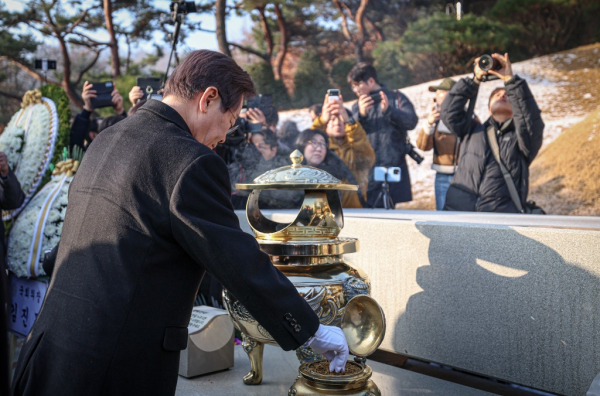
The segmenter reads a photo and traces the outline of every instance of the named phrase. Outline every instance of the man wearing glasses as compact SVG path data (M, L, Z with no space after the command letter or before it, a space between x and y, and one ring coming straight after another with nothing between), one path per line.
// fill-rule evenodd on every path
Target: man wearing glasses
M190 53L167 80L163 101L150 100L135 114L103 132L90 147L70 187L69 202L55 268L43 307L21 351L13 382L14 395L174 395L176 388L180 351L187 347L189 319L198 287L205 271L210 271L249 311L286 351L306 345L331 359L331 369L339 372L345 365L349 350L342 329L321 325L316 315L287 278L275 268L251 235L242 232L231 204L229 180L225 163L212 150L234 125L245 98L256 93L251 79L231 58L216 52L203 50Z

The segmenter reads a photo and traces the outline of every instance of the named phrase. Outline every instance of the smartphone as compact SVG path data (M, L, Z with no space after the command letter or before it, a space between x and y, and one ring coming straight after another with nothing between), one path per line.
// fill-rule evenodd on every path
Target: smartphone
M340 99L339 89L330 89L327 91L328 97L328 101L330 102L335 101L339 101Z
M114 89L114 85L112 81L92 83L92 89L96 91L97 98L91 98L91 104L94 109L98 108L109 107L113 106L112 99L112 93Z
M382 97L381 99L380 92L382 91L379 91L375 93L370 95L370 96L373 100L375 105L376 105L381 102Z
M400 182L401 178L401 171L400 167L374 167L374 180L381 182L391 182L393 183Z
M433 98L433 104L434 102L436 112L439 112L440 111L439 106L437 102L436 98Z
M141 88L144 95L140 100L147 100L149 95L152 95L151 99L157 99L156 95L161 88L161 77L137 77L137 85Z

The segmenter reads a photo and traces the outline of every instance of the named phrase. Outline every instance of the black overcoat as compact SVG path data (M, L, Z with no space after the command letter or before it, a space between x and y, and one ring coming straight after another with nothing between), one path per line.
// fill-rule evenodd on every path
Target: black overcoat
M193 138L187 125L175 110L162 102L151 100L134 115L103 131L91 144L70 188L69 202L56 264L48 293L40 314L22 350L14 378L14 392L18 395L171 395L175 393L180 351L187 346L187 329L195 296L204 272L209 271L229 289L285 350L296 349L317 331L318 318L285 276L274 267L252 236L241 231L230 201L230 183L225 163L216 154Z

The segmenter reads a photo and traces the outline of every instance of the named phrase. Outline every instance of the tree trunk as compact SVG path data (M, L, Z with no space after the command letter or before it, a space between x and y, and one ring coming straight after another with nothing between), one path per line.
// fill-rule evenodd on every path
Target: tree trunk
M225 19L226 15L226 0L216 0L215 6L216 28L216 33L219 51L220 52L230 57L231 57L231 52L229 48L229 44L227 40L226 31L226 23Z
M265 13L265 5L261 4L256 7L259 13L259 16L263 33L267 46L267 53L270 60L272 56L274 45L272 36Z
M285 58L287 54L289 41L289 32L279 4L275 2L275 12L277 16L277 20L280 32L280 42L281 48L276 58L275 63L274 75L276 80L281 80L282 69Z
M71 83L71 67L70 56L66 42L63 36L57 35L59 43L61 53L63 60L63 74L62 85L63 89L68 96L71 101L76 105L81 108L83 107L83 103L81 99L77 94L74 89Z
M367 36L364 24L364 20L367 6L368 6L369 0L361 0L360 5L356 13L355 22L357 26L358 33L358 37L354 41L355 52L356 62L363 62L364 60L363 46L367 38Z
M103 7L105 16L106 26L110 38L109 41L109 45L111 52L111 74L114 80L120 76L120 64L118 42L115 31L113 22L112 9L112 5L111 0L103 0Z

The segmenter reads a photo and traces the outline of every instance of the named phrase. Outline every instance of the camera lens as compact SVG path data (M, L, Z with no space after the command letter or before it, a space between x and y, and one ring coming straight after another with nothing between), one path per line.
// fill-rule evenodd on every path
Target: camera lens
M484 71L488 71L492 69L494 64L494 59L489 55L485 55L481 56L478 62L480 69Z

